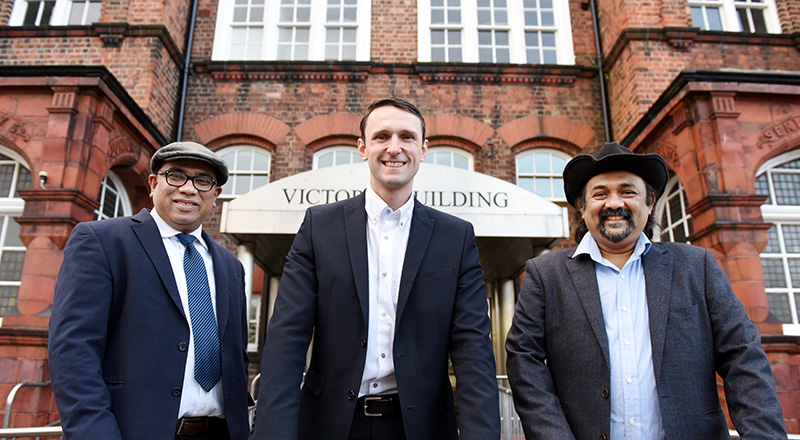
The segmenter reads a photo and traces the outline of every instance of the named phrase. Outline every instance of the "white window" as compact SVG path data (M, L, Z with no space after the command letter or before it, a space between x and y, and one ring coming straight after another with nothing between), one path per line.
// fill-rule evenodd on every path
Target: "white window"
M471 171L474 169L474 156L460 149L449 147L433 147L428 149L427 155L425 159L425 163L448 166Z
M362 162L362 160L356 147L344 146L337 146L322 149L314 153L313 160L312 169L316 169L325 168L333 166L343 165Z
M768 230L768 244L760 255L770 312L783 323L784 334L793 335L800 335L800 321L798 317L798 306L800 306L800 151L793 151L765 163L758 172L755 184L755 194L768 196L761 209L764 220L774 225Z
M560 151L548 149L535 149L526 151L517 155L516 162L517 185L534 192L552 201L566 201L562 176L564 168L570 157Z
M660 218L661 231L657 231L658 236L653 239L656 241L663 241L689 243L688 237L693 233L693 228L691 219L691 215L687 213L688 203L684 188L676 175L668 181L664 194L657 203L655 210L656 218Z
M702 30L753 33L780 33L781 29L776 6L774 0L689 0L688 3L690 7L692 26Z
M100 206L94 211L94 220L100 220L117 217L131 215L131 209L129 200L123 184L120 178L110 170L104 177L97 200Z
M29 171L22 163L22 158L10 150L0 147L0 316L10 314L18 314L16 306L26 248L19 237L19 225L16 220L22 213L24 209L24 202L19 196L17 191L31 188L31 175Z
M88 25L99 21L102 4L102 0L16 0L9 18L9 26L15 26L84 25Z
M338 61L369 61L371 6L370 0L221 0L219 4L212 60L264 60L313 61L331 60Z
M418 42L419 62L511 63L520 64L575 64L572 42L571 25L567 0L418 0Z
M247 193L268 183L271 160L271 154L267 151L261 148L249 146L236 146L224 148L217 152L227 163L229 171L229 178L227 183L223 186L223 190L220 197L227 198L239 196Z

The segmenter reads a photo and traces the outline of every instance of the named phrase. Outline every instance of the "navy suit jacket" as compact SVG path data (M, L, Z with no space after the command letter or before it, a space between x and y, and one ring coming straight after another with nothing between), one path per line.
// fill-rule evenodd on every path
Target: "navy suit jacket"
M189 339L189 327L183 311L171 265L155 221L146 209L133 216L78 224L74 229L65 249L63 262L56 285L50 325L49 350L51 380L66 439L144 439L174 439ZM233 255L202 232L212 257L216 284L217 317L222 353L222 374L225 414L232 440L246 439L248 435L247 338L243 268Z
M309 209L288 256L265 343L261 367L262 374L253 439L347 439L364 370L368 333L369 290L365 198L363 194L352 199ZM451 358L457 381L459 421L461 439L491 440L500 438L498 394L482 270L471 224L415 202L398 296L394 346L394 365L406 437L415 440L442 440L459 438L448 371L448 354ZM313 332L313 345L311 362L301 392L301 378Z
M729 282L709 250L689 245L674 243L654 243L643 259L654 371L664 430L668 439L729 439L728 430L718 397L715 372L723 379L726 398L732 421L743 440L786 438L781 408L776 396L771 369L760 342L759 332L746 316L744 307L732 291ZM574 248L549 253L528 261L513 323L507 339L507 368L515 402L527 439L595 440L610 432L610 384L608 342L593 260L584 254L572 259Z

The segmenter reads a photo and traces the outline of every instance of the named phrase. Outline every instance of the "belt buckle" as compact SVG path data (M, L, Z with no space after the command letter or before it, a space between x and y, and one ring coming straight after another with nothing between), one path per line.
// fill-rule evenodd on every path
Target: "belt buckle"
M381 401L382 399L381 397L375 396L367 396L369 397L364 397L364 415L370 417L380 417L384 415L380 413L372 413L368 411L368 402L373 401Z
M179 419L179 423L176 432L177 435L193 435L204 432L208 430L208 420L204 418L200 417L183 417ZM193 432L183 432L184 428L195 424L195 429L197 429L197 426L202 424L204 426L201 431Z

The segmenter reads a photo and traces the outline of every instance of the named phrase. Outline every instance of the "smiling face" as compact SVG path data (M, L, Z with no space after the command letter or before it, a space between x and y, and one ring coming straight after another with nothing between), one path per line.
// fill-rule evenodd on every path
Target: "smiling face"
M182 232L189 233L198 228L214 207L216 199L223 190L217 186L205 192L198 191L190 180L180 187L169 186L166 181L166 176L150 174L149 182L155 210L162 219L173 228ZM190 177L203 175L216 179L213 168L204 162L192 160L177 160L164 163L158 172L171 170L179 171Z
M581 213L588 229L597 243L602 253L610 252L615 253L621 253L632 252L636 242L647 224L648 218L652 211L654 200L648 201L646 184L642 178L632 173L625 171L612 171L595 176L585 185L585 195Z
M427 151L427 140L423 138L420 119L416 115L389 105L374 109L366 121L364 139L358 139L359 152L363 160L368 161L371 175L370 186L391 208L396 209L408 200L411 194L414 177L418 171L420 162L425 158Z

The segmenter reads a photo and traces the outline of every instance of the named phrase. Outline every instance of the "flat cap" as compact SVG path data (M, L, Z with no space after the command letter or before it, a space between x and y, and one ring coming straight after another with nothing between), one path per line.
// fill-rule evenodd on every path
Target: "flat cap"
M226 162L218 155L203 145L193 142L173 142L157 150L150 160L150 169L153 174L157 173L165 162L180 160L195 160L204 162L210 165L216 171L216 178L218 186L222 186L227 182L229 173Z
M663 193L669 177L666 161L659 155L654 153L646 154L637 154L615 142L608 142L603 145L594 156L587 154L583 154L576 156L567 163L563 172L563 180L566 198L569 204L577 208L575 203L576 199L591 178L600 174L613 171L627 171L637 175L654 188L657 200Z

